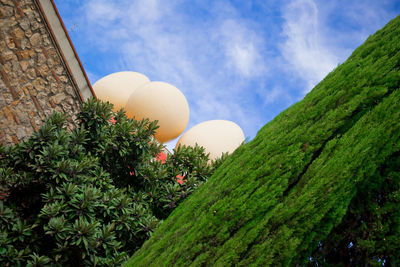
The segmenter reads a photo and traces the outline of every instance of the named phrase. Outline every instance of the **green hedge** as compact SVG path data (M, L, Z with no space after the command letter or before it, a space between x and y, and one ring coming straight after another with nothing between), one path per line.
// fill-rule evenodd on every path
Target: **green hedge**
M252 141L236 150L213 175L208 182L178 207L136 254L131 259L127 266L228 266L335 265L394 265L400 262L400 191L400 17L397 17L372 36L349 57L347 61L336 68L301 101L280 114L272 121L263 127Z

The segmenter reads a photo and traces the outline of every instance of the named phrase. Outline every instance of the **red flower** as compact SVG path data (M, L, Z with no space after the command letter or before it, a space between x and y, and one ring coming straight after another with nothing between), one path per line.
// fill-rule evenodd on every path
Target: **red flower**
M184 176L180 175L178 175L176 176L177 180L176 181L181 185L184 183L184 179L183 181Z
M158 154L157 153L156 159L162 164L164 164L166 161L167 157L165 153L161 152Z
M112 117L108 120L114 124L117 122L115 118L116 117Z

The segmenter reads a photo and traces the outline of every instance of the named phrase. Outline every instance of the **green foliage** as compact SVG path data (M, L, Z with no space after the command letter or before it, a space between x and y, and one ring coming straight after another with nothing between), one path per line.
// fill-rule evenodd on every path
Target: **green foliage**
M22 265L37 266L53 265L62 266L68 265L83 266L113 266L122 264L151 234L154 228L184 199L209 177L220 162L210 165L203 148L181 147L162 164L154 158L161 152L163 146L154 141L152 137L158 127L156 122L129 120L122 110L116 114L111 111L112 105L92 99L85 103L78 117L80 121L78 128L70 131L65 128L66 116L55 112L47 121L30 139L13 147L0 146L0 185L8 194L4 199L0 199L0 266L18 266ZM185 182L181 185L175 180L178 174L185 175ZM115 125L110 121L111 117L115 117Z
M327 238L319 243L318 247L312 254L312 263L323 264L327 262L333 265L337 265L343 262L350 262L354 265L383 266L382 264L389 266L395 266L400 258L400 252L399 248L400 240L400 211L399 207L400 195L400 156L398 151L392 155L385 163L380 166L372 176L373 178L367 183L360 185L357 189L357 197L351 202L346 214L343 218L339 225L332 230Z
M399 198L400 178L400 17L397 17L358 48L347 61L336 68L301 101L283 112L261 129L255 139L236 150L222 165L205 184L175 210L153 235L131 259L128 266L289 266L368 266L381 265L394 266L400 262L399 246L400 242Z

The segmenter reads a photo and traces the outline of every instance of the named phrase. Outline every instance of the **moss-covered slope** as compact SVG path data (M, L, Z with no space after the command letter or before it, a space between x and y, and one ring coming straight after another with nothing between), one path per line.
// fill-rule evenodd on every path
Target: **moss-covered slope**
M400 113L400 15L371 37L352 54L348 60L333 71L301 101L283 112L261 129L254 140L238 149L216 172L211 179L173 212L129 262L130 266L207 266L290 265L320 262L336 264L346 262L350 264L381 262L390 263L400 258L400 197L399 193Z

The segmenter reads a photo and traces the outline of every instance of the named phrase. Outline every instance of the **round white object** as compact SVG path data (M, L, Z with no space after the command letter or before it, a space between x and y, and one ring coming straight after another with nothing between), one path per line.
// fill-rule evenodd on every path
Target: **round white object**
M158 120L159 129L157 129L155 137L159 142L163 143L174 139L182 133L186 127L189 120L189 106L185 97L181 91L172 85L164 82L150 82L136 89L129 98L126 106L127 116L138 120L146 118L150 119L150 121Z
M93 86L94 91L98 99L112 103L114 106L113 110L116 111L120 110L121 108L125 108L127 101L130 96L136 89L145 84L150 82L149 78L142 74L137 72L128 71L119 72L113 73L102 78L96 82Z
M210 153L210 159L213 160L217 158L221 157L222 153L226 152L231 153L239 146L240 146L245 139L244 134L242 130L238 125L233 122L225 120L211 120L200 123L194 126L181 136L176 145L176 149L180 145L195 146L196 142L199 146L205 147L206 153Z

